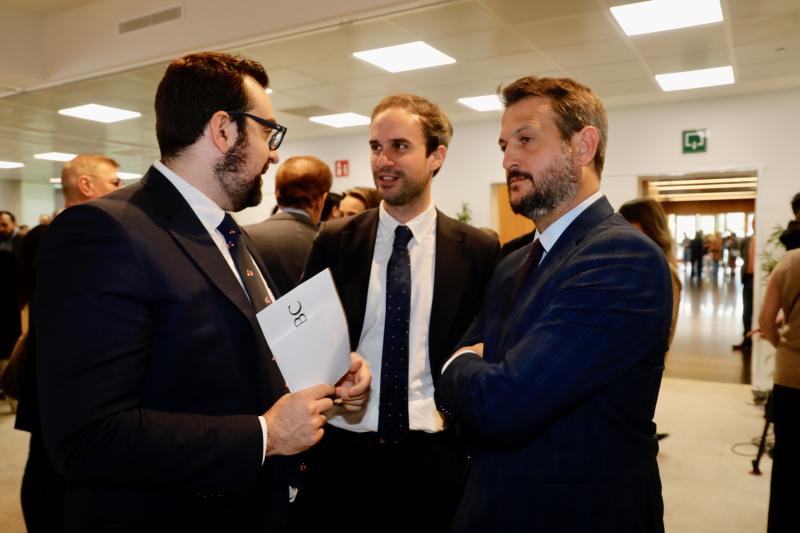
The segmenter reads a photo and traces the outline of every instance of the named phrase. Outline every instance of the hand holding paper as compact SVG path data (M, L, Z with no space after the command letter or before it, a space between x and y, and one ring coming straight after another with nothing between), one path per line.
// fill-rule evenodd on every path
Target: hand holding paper
M367 362L357 352L351 352L351 365L347 373L337 384L336 391L337 396L342 400L343 407L349 411L357 411L361 409L367 397L371 382L371 371Z

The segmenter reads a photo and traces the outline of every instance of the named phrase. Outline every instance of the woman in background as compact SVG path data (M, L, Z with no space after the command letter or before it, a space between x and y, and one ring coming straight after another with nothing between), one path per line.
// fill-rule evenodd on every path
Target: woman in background
M665 212L658 202L650 198L628 201L620 207L619 212L628 222L656 243L665 253L672 276L672 291L673 301L672 318L669 339L670 346L674 336L681 295L682 284L678 272L677 262L673 250L673 240L669 229Z
M800 249L785 252L770 275L759 317L760 334L776 348L775 360L774 385L772 396L772 416L775 438L768 519L768 533L776 533L788 531L797 531L797 505L800 500L800 489L798 485L800 478L800 400ZM778 317L780 310L783 314L782 320Z
M362 212L368 209L374 208L378 206L381 201L376 189L365 187L355 187L346 191L338 206L342 216L351 216Z

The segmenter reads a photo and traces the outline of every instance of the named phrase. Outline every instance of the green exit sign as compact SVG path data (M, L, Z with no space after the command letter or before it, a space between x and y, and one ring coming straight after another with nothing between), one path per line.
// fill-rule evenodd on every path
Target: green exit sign
M695 129L693 130L684 130L682 133L682 153L704 153L707 151L708 137L708 133L707 129Z

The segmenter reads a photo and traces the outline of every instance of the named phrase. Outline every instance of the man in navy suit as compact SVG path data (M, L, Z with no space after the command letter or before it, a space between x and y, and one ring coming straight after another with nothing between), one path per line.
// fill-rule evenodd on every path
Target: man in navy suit
M156 532L285 531L294 476L288 456L309 448L320 439L334 391L348 401L363 397L370 373L357 356L341 386L322 384L290 394L257 323L256 312L279 296L253 245L227 213L260 203L262 175L278 158L277 151L286 129L276 123L267 93L268 77L261 65L243 57L208 52L188 55L169 64L155 98L156 130L161 156L138 184L64 211L48 228L37 258L37 289L34 297L41 425L47 452L65 479L64 530L87 532Z
M663 252L615 213L599 189L607 132L607 118L601 103L590 89L569 79L528 77L520 79L503 89L504 111L499 141L513 209L536 222L535 241L506 257L498 266L487 289L481 313L443 369L436 392L437 404L445 415L461 423L474 445L466 486L456 517L455 531L663 532L663 505L656 457L658 446L652 420L661 379L671 319L670 273Z

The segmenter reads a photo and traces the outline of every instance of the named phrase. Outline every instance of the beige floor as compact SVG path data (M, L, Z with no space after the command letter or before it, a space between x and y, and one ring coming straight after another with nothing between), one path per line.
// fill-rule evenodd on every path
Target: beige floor
M664 378L656 418L660 430L671 434L663 441L659 459L664 494L666 531L670 533L749 533L765 531L771 461L767 456L762 462L763 477L749 475L751 457L738 455L732 450L736 444L745 443L735 449L740 452L755 455L755 446L747 444L763 430L762 410L751 405L749 386L744 385ZM18 503L19 485L27 448L27 434L13 430L13 417L4 401L0 406L0 532L7 533L25 532Z

